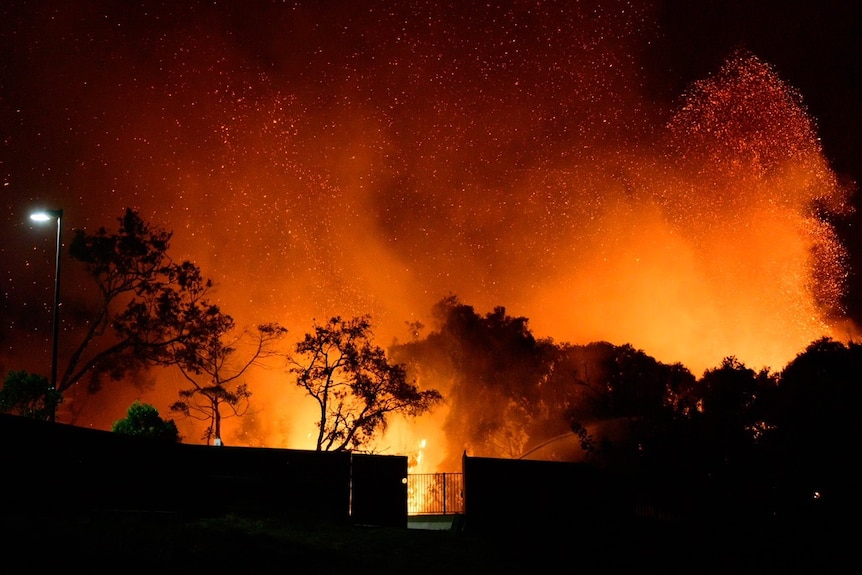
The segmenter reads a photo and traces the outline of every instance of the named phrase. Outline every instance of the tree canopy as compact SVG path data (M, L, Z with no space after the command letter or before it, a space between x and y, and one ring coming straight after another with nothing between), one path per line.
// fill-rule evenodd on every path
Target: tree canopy
M725 357L718 366L707 370L698 378L681 364L663 364L629 344L617 345L605 342L576 345L533 338L526 318L510 316L500 306L483 316L451 295L434 306L435 325L426 335L419 324L409 324L413 332L409 342L395 344L390 351L422 385L440 387L449 409L445 425L449 456L441 466L457 468L462 451L481 457L523 457L590 462L619 472L634 472L676 492L675 497L704 497L718 512L729 513L747 506L758 513L791 512L809 508L812 500L822 507L858 504L862 500L854 483L853 454L859 452L862 433L856 412L862 389L862 344L839 342L827 337L813 342L780 372L752 369L734 356Z
M318 432L315 448L320 451L358 450L369 446L377 433L386 429L388 415L393 414L417 416L427 412L443 399L435 389L421 390L408 379L405 366L391 363L382 348L373 344L370 317L362 316L346 320L336 315L323 324L315 324L312 332L307 334L296 344L294 353L289 357L290 371L295 377L296 384L315 400L319 409Z
M31 418L43 420L48 419L63 399L62 394L52 387L49 381L46 377L18 370L8 372L0 389L0 412L9 413Z
M176 364L190 386L179 391L180 399L171 405L171 410L208 423L203 438L208 443L213 440L217 445L222 445L221 423L224 417L240 416L246 413L252 393L247 383L242 380L248 370L276 352L274 345L288 330L276 324L258 325L255 331L245 330L228 342L235 324L230 316L221 316L216 329L212 331L206 345L196 345L189 349L182 347L172 352Z
M128 409L126 417L113 423L112 431L120 434L151 438L156 440L177 443L181 439L176 425L173 420L161 418L157 409L152 405L135 401Z
M213 283L203 277L199 268L191 261L173 262L168 253L172 233L145 223L137 211L129 208L119 220L119 228L114 233L103 227L91 234L76 229L70 248L71 257L83 265L87 275L96 286L98 295L85 312L81 312L79 338L66 358L67 363L57 384L57 391L62 394L88 376L90 391L99 390L103 375L118 380L133 371L156 365L171 365L194 357L198 348L207 345L214 333L218 333L224 317L219 308L205 298Z

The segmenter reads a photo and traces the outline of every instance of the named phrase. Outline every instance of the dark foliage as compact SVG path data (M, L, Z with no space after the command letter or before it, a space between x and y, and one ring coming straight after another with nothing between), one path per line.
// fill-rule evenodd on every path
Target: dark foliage
M148 225L134 209L128 209L120 219L118 231L112 233L103 227L92 235L77 229L70 246L71 256L82 264L97 288L98 298L92 302L77 343L66 359L67 363L56 388L61 394L89 375L91 391L98 391L103 375L118 380L130 373L154 365L171 365L181 361L193 362L198 348L207 345L227 317L205 298L212 282L203 278L199 268L189 261L174 263L168 253L172 233Z
M289 358L290 370L296 377L296 384L317 402L319 408L318 435L315 449L325 451L351 449L360 449L368 444L377 432L386 428L388 415L396 414L414 417L430 411L443 398L436 389L421 390L409 380L404 366L390 362L382 348L373 344L370 317L363 316L347 320L335 316L323 325L315 325L312 333L308 333L296 345L294 354Z
M56 408L62 401L62 394L52 387L47 378L22 371L13 370L7 373L0 391L0 413L10 413L36 419L46 420L50 418Z
M173 420L161 418L158 411L154 406L136 401L129 408L125 418L114 422L112 426L112 431L120 434L151 438L156 440L177 443L181 439L176 425Z

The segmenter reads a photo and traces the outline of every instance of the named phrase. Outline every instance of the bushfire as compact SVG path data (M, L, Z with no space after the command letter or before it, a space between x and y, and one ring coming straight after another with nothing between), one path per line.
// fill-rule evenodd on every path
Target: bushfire
M831 223L848 213L850 188L831 170L802 95L759 55L740 49L670 102L649 91L642 47L658 34L654 9L629 3L523 3L479 9L471 4L356 8L353 2L276 4L262 3L247 14L222 6L194 9L143 4L103 7L97 22L77 4L24 11L1 26L34 41L14 57L14 70L41 70L4 89L20 112L5 147L11 154L4 190L22 212L36 189L51 190L38 200L63 206L67 226L88 230L110 225L131 204L149 221L173 231L171 251L175 259L191 258L214 282L213 296L240 326L279 321L298 340L318 318L370 314L378 343L385 347L426 341L436 330L433 306L451 293L483 314L502 306L515 317L528 318L530 334L556 342L629 344L668 364L680 362L697 375L732 355L753 367L779 369L814 339L826 335L845 340L854 333L841 305L848 274L847 253ZM43 371L50 349L52 238L18 229L28 248L2 252L9 273L2 367ZM316 410L290 380L281 363L248 374L252 410L222 424L227 445L310 448L315 434ZM412 454L416 473L446 472L466 446L446 436L455 418L482 417L502 408L494 398L462 394L418 420L395 418L375 449L384 454ZM108 429L137 398L168 414L183 376L159 369L91 394L83 386L67 397L61 417L77 425ZM93 287L64 259L61 358L86 326ZM487 455L517 455L524 440L513 425ZM196 442L202 432L192 419L177 421L185 441ZM423 372L422 387L448 389L446 374Z

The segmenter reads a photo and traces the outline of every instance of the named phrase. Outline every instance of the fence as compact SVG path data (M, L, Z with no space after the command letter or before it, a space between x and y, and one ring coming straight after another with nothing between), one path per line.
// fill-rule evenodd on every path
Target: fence
M3 466L3 489L16 495L4 501L3 513L89 513L95 511L173 512L199 514L264 513L300 519L313 518L369 525L407 526L405 477L408 472L408 457L266 448L255 448L164 443L149 439L0 413L0 460ZM69 497L60 500L52 496L59 476ZM191 497L182 486L195 486Z
M439 514L460 514L464 512L463 473L432 473L428 474L408 474L408 515Z

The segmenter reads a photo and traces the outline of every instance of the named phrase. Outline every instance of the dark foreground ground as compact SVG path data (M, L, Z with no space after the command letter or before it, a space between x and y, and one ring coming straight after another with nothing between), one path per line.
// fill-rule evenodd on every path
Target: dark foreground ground
M856 552L859 528L853 525L751 526L744 528L716 525L703 526L660 524L595 529L566 520L550 529L526 526L501 529L500 533L476 535L465 531L437 531L328 524L271 518L229 516L202 518L168 514L99 512L77 517L3 516L0 547L3 551L4 573L51 572L127 573L168 572L242 573L246 574L287 573L357 575L370 574L504 574L653 572L662 573L843 573L858 568Z

